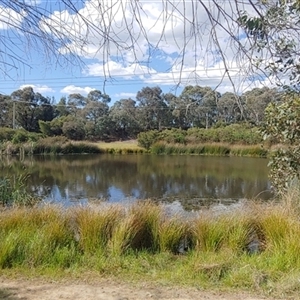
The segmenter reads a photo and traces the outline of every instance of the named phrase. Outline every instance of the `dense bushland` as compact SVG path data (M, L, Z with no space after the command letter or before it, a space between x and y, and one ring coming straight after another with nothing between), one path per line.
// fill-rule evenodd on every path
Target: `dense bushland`
M225 155L246 156L265 157L267 156L269 144L265 147L263 147L263 140L258 128L245 125L234 124L229 126L223 127L205 129L203 128L192 128L187 130L177 129L165 130L161 131L155 130L140 133L138 136L138 141L139 145L144 147L152 153L159 154L192 154L215 155Z
M244 123L260 126L264 121L264 111L269 103L279 103L282 99L282 92L275 89L263 88L256 88L241 95L236 95L232 93L226 93L222 94L209 87L195 86L186 86L180 95L176 96L170 93L164 94L160 87L145 87L136 93L135 99L121 99L108 106L112 98L98 90L93 90L86 96L79 94L71 94L56 101L47 97L43 97L40 93L35 93L31 86L16 91L9 95L0 95L0 126L7 127L22 128L30 132L41 133L45 136L57 136L62 135L73 140L88 140L92 141L103 140L107 141L135 139L140 132L170 128L197 129L190 137L199 139L198 128L206 129ZM206 132L203 131L201 139L205 139ZM180 138L175 137L176 142L183 142ZM231 136L230 140L238 137ZM221 139L216 135L214 139ZM211 132L208 138L212 138Z
M0 153L3 155L14 155L18 154L22 155L45 154L70 154L93 153L104 153L119 154L142 153L149 152L155 154L190 154L213 155L224 155L247 156L266 157L268 151L262 147L262 139L257 128L235 124L224 127L206 129L200 128L194 128L187 130L178 129L164 130L162 131L152 130L138 134L138 142L141 147L129 147L129 145L114 147L114 143L106 143L105 147L101 147L97 143L93 143L85 141L72 141L63 136L58 136L46 137L41 134L29 132L22 129L15 130L7 128L0 128Z

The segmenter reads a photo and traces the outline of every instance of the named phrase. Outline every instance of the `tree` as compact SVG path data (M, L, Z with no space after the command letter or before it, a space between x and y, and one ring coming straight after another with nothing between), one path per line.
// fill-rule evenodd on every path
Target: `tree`
M61 117L69 115L70 112L67 106L67 101L66 97L62 97L56 106L56 112L57 116Z
M188 129L191 125L192 124L188 121L187 106L183 98L175 96L175 95L171 93L167 93L166 95L165 93L165 99L169 107L171 114L171 119L170 126L173 127L183 129Z
M284 101L280 104L272 102L266 109L266 121L262 131L265 138L276 139L277 142L284 145L284 147L282 147L273 152L270 162L271 169L270 176L276 190L280 193L284 192L294 183L295 179L300 179L300 147L299 143L300 135L300 99L299 95L292 94L290 95L286 95Z
M284 192L295 180L300 178L300 160L298 142L300 117L299 113L300 61L299 57L300 47L298 40L300 29L300 1L265 1L265 9L255 16L250 16L246 11L239 19L240 25L244 28L255 49L264 55L269 55L271 59L264 61L260 59L256 59L256 65L264 65L268 75L273 77L279 85L285 84L283 87L286 92L283 103L270 103L266 110L266 121L262 130L264 134L265 138L274 139L285 145L284 148L275 151L270 162L271 171L270 175L276 191L280 193Z
M122 99L116 102L111 108L109 114L113 122L114 127L118 138L126 139L130 137L135 138L140 130L139 121L137 118L137 113L136 102L130 98L128 99Z
M278 84L282 86L286 85L296 90L299 90L300 76L300 60L299 56L300 50L300 45L298 42L298 38L300 30L300 4L299 0L282 1L263 1L254 15L244 10L238 19L239 24L246 32L248 40L252 45L252 49L256 51L256 55L251 58L254 65L264 70L265 74L276 80Z
M12 118L13 120L13 104L11 100L10 96L2 95L0 93L0 127L12 127L13 125Z
M91 139L105 139L109 134L110 129L109 126L110 122L108 117L109 109L108 103L110 102L110 97L98 90L94 90L89 93L85 99L86 103L80 113L80 117L84 120L85 124L85 128L87 137Z
M184 101L186 109L186 116L189 117L191 127L203 127L207 128L211 126L216 121L217 111L217 106L218 100L221 96L219 92L213 91L210 87L190 86L186 86L179 97Z
M271 89L267 87L261 88L255 88L250 91L245 92L242 96L243 101L245 104L246 116L247 114L247 120L258 126L261 125L264 120L265 110L269 103L279 101L279 92L275 89Z
M83 109L87 103L87 99L79 93L69 94L67 104L70 114L76 117L76 116L81 109Z
M22 89L15 91L11 94L11 98L16 104L16 119L19 125L28 131L39 132L39 120L46 121L51 121L55 116L53 107L50 99L43 96L39 93L35 93L31 87L27 87Z
M89 92L87 96L87 102L91 101L93 102L100 101L105 104L106 104L110 103L111 99L108 94L103 94L101 91L97 90L93 90Z
M169 126L169 118L168 114L169 112L168 107L163 96L161 88L157 87L145 87L137 93L136 99L138 103L138 117L141 123L142 128L145 130L161 129L165 126Z
M238 122L243 120L244 115L243 117L240 107L241 103L241 100L239 100L240 105L238 104L237 99L238 96L233 93L229 92L225 92L227 93L222 94L218 101L217 105L218 117L218 121L222 123L229 124Z
M64 135L68 138L74 140L80 140L84 139L85 135L84 125L82 121L74 118L73 120L70 120L63 123L62 130Z

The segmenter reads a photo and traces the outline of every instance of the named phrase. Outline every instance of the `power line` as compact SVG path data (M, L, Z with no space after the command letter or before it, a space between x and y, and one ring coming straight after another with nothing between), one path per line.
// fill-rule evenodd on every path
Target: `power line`
M125 80L127 79L122 79L128 77L130 81L141 81L146 80L151 78L144 77L146 78L144 79L130 79L134 76L138 77L139 76L144 76L167 75L173 75L190 74L195 76L195 78L199 78L199 77L203 76L202 74L198 75L196 70L192 71L186 71L178 71L150 73L123 74L119 74L109 75L109 71L106 77L105 75L91 76L93 75L76 77L75 76L69 77L65 77L43 78L31 78L27 80L38 81L40 81L45 82L43 81L64 80L71 80L78 79L82 80L83 78L88 80L89 79L93 79L97 80L101 79L105 81L109 82L114 80L114 78L121 78L121 80ZM205 72L206 75L209 72L224 71L225 73L226 69L223 69L219 68L217 69L209 69L201 71L197 71L200 72ZM0 83L7 83L7 81L15 82L15 80L0 79ZM228 71L230 71L235 72L240 72L241 68L233 68ZM217 75L212 78L215 78L220 79L224 77L221 75ZM181 78L182 81L186 78ZM169 80L175 80L170 78ZM236 76L240 75L237 73Z

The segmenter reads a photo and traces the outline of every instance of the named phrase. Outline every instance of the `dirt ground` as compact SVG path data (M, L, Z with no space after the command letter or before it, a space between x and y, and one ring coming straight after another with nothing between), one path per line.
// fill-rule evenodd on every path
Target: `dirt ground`
M26 300L86 300L141 300L154 299L169 300L173 299L182 300L196 300L200 299L211 300L262 300L271 298L258 297L251 295L239 293L240 294L229 294L221 292L211 292L195 289L197 288L178 288L163 286L157 286L147 283L131 284L113 280L103 279L91 282L87 282L83 280L59 281L60 282L38 279L31 280L23 279L9 279L0 277L0 300L15 300L19 299Z

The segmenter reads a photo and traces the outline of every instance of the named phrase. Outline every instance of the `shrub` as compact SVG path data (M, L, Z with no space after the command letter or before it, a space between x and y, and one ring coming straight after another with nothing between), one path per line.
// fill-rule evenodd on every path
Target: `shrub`
M15 134L15 130L10 128L2 127L0 129L0 142L11 141L14 134Z
M84 124L83 126L82 122L72 121L68 121L64 123L62 129L64 135L68 138L74 140L80 140L84 139L85 135Z
M138 134L138 138L137 138L139 146L146 148L148 151L152 145L157 141L159 140L160 136L160 135L159 131L155 130L153 130L146 132L142 132Z

